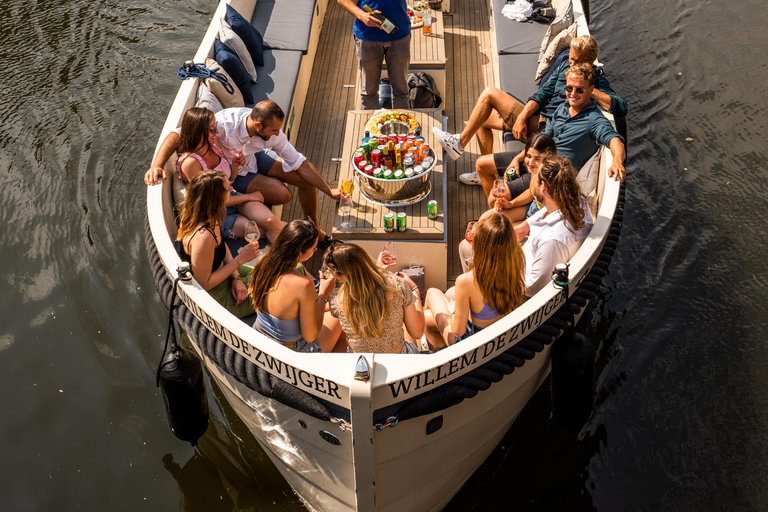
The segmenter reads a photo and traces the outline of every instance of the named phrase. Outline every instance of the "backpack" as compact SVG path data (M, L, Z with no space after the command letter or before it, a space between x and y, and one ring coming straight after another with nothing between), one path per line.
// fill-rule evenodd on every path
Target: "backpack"
M434 80L428 73L422 72L410 73L407 78L407 82L409 87L409 108L435 108L440 106L442 102L442 98L437 88Z

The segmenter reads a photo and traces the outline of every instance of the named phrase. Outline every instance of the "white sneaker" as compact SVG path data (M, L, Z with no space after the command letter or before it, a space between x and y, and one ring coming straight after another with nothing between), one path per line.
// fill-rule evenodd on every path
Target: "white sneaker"
M477 172L473 170L473 172L461 174L458 179L462 183L468 185L481 185L481 182Z
M433 127L433 133L450 158L454 160L458 159L464 151L460 143L460 134L455 135L441 130L436 127Z

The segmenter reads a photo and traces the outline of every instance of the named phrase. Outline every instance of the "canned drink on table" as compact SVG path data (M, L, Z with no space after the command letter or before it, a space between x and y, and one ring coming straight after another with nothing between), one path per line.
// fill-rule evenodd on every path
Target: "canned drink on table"
M393 179L393 172L390 170L388 169L383 172L383 178L389 180Z
M397 214L397 228L399 232L405 232L407 229L407 215L405 212L401 212Z
M438 212L437 205L437 201L435 200L430 200L428 203L428 218L433 220L437 218Z
M387 232L393 232L395 229L395 215L391 212L389 212L384 215L384 230Z
M394 179L403 179L404 177L404 171L402 170L398 170L394 172Z

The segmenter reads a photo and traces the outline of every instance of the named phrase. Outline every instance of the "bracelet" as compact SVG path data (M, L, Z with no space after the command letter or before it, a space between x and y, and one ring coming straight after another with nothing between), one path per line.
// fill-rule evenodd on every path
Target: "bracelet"
M321 295L318 295L318 297L316 297L326 303L328 303L328 299L327 299Z

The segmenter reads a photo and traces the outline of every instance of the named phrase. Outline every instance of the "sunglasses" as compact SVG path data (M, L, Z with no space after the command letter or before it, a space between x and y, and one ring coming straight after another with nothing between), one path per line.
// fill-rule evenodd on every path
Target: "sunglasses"
M575 89L575 90L578 94L582 94L586 91L585 90L584 88L579 86L577 87L566 85L565 88L566 92L570 93L571 92Z
M337 239L333 239L328 249L325 264L335 273L339 274L337 267L333 258L333 252L336 247L344 243L343 240Z

